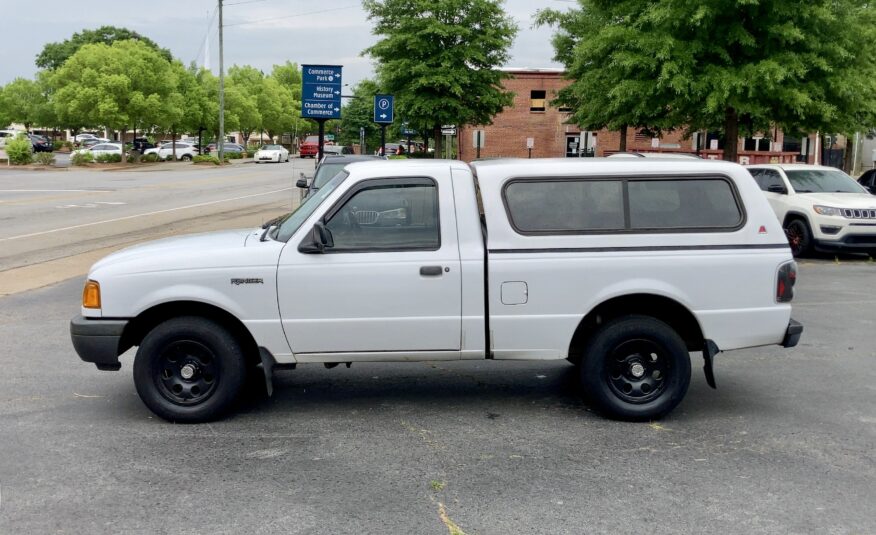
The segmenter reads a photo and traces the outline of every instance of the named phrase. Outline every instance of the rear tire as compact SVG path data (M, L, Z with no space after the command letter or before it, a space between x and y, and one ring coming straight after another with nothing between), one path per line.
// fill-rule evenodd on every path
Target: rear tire
M192 156L188 154L184 154L186 155L182 155L181 160L184 161L188 162L192 160Z
M171 422L196 423L214 420L224 415L236 401L246 378L245 358L240 343L220 324L202 317L179 317L162 322L145 336L136 354L133 371L136 389L142 401L155 414Z
M609 321L596 332L588 342L579 367L580 379L586 395L602 413L612 418L631 421L644 421L658 419L672 411L684 397L689 385L691 372L690 359L685 343L669 325L652 317L639 315L628 315Z

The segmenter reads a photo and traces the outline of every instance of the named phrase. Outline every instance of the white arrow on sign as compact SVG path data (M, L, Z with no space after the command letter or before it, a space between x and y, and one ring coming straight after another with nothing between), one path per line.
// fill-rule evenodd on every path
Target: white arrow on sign
M379 117L384 119L388 117L387 116L386 114L381 114Z
M334 108L335 113L336 112L338 112L341 110L338 108Z
M335 91L334 94L339 95L340 93L340 91Z

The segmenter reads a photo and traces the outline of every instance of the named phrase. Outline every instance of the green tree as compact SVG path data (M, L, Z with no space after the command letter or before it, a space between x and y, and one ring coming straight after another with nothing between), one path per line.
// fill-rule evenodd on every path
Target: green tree
M68 58L73 56L83 45L101 43L109 45L117 41L130 40L140 41L159 53L168 61L172 61L172 56L169 50L160 48L154 41L136 32L127 29L110 26L103 26L94 30L84 30L61 42L50 43L46 44L41 52L37 55L35 63L41 69L55 70L61 66Z
M234 66L230 67L226 81L225 103L227 112L236 115L239 122L239 129L243 137L243 144L247 145L251 133L261 130L263 121L259 106L259 96L264 86L264 73L251 66Z
M133 40L115 42L111 45L93 44L83 46L60 67L51 77L56 112L62 123L94 126L99 125L119 130L124 134L128 127L149 126L161 124L167 111L165 103L171 96L176 86L176 77L170 63L161 55L144 43Z
M366 79L358 83L353 89L353 97L342 107L341 116L341 133L339 142L344 145L359 144L359 135L361 127L365 129L366 148L372 151L379 145L380 137L380 127L373 120L373 97L381 92L378 85L374 80Z
M18 77L4 87L2 96L3 102L0 106L4 111L8 122L22 123L27 130L44 119L49 102L47 97L39 83L32 80Z
M373 33L382 38L365 52L378 62L378 78L383 90L396 96L396 115L419 127L424 127L435 133L436 149L440 147L440 127L444 124L490 124L494 116L512 103L513 93L504 90L501 84L509 75L496 69L508 61L510 48L517 31L516 25L503 10L501 0L364 0L364 6L374 24Z
M575 107L575 119L587 125L687 126L690 130L721 129L725 137L724 159L737 161L739 129L749 132L768 130L773 124L787 131L853 131L876 123L876 49L872 46L876 32L876 5L856 0L717 0L710 2L680 2L676 0L579 0L579 8L564 12L545 10L537 18L538 22L557 25L558 32L554 39L557 59L565 65L573 84L560 94L560 101Z

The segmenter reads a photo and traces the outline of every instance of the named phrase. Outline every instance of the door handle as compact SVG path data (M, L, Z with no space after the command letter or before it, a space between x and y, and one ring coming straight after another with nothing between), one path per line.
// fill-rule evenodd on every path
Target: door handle
M443 270L441 266L422 266L419 271L421 276L440 276Z

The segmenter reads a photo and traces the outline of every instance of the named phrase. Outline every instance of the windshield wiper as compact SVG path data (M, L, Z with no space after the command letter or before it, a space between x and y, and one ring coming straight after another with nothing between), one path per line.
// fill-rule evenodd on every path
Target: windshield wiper
M274 226L289 214L284 214L279 216L278 216L269 220L262 225L261 228L263 229L267 229L273 226Z

